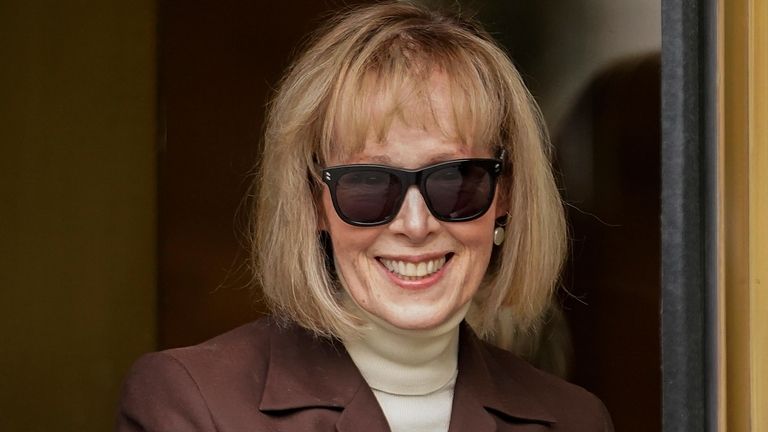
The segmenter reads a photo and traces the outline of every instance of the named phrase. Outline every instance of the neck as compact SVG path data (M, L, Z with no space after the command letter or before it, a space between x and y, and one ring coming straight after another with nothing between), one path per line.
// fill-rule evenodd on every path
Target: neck
M424 330L410 330L398 328L368 313L349 300L350 308L365 321L359 337L343 339L344 344L352 359L372 389L399 395L423 395L431 393L443 387L454 379L457 368L459 326L469 308L469 304L464 306L447 320L435 328Z

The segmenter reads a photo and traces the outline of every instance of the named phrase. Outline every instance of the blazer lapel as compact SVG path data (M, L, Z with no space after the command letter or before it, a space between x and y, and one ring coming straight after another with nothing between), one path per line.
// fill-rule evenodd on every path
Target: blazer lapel
M389 432L389 427L378 402L344 347L339 341L318 337L295 325L290 324L272 333L270 344L269 363L264 390L259 405L260 411L267 412L312 408L325 408L341 411L335 427L340 431Z
M487 411L483 405L478 399L470 384L465 382L466 380L460 373L455 386L452 410L449 428L449 432L463 432L467 431L480 432L492 432L496 431L496 422L492 415Z
M371 432L390 432L390 428L382 411L371 389L366 383L362 383L355 395L342 412L336 425L338 432L358 432L362 431Z
M529 391L511 377L510 369L515 365L500 365L489 350L492 349L479 340L467 323L463 322L461 326L458 366L459 372L454 392L454 398L449 432L460 432L470 430L474 432L490 432L498 430L496 418L500 415L522 421L538 423L556 423L555 418L538 402L529 395Z

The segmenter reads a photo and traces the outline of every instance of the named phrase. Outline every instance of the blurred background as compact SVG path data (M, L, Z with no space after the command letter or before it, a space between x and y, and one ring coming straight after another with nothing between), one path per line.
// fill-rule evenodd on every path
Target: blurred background
M249 209L246 197L259 147L265 103L302 39L335 9L359 2L337 0L264 2L227 0L45 1L4 0L0 2L0 292L0 431L110 431L122 375L142 352L196 343L265 314L257 291L250 290L244 234ZM542 108L556 149L558 174L570 217L572 249L557 306L539 344L557 351L565 362L552 370L596 393L607 404L619 431L660 431L659 284L659 100L660 0L470 0L430 3L456 5L479 19L505 45ZM547 368L547 361L531 352L529 357Z

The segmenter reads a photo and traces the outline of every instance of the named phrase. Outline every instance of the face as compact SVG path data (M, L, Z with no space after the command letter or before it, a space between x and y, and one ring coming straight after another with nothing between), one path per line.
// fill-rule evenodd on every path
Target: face
M396 327L404 329L428 329L440 325L470 301L477 291L490 259L495 218L502 213L496 198L488 211L478 219L466 222L443 222L436 219L429 211L422 196L415 186L409 189L397 216L389 224L372 227L355 227L341 220L334 209L328 189L325 185L322 200L325 221L323 228L329 232L333 246L336 269L343 286L358 305L368 312ZM412 169L454 159L492 156L488 150L480 150L450 137L449 118L451 112L447 94L438 86L432 94L436 118L444 127L411 126L395 120L382 141L369 139L360 152L347 158L329 161L329 166L346 164L369 163Z

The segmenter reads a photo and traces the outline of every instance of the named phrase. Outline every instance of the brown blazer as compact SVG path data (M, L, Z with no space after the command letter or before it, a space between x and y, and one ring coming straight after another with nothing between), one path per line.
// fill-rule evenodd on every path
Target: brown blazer
M385 432L390 428L370 388L364 380L341 343L315 337L307 331L294 325L278 326L273 319L266 318L243 326L196 346L148 354L138 360L125 380L117 427L118 432L139 431L166 432L208 431L226 432L298 431ZM587 391L533 368L513 355L479 340L469 326L463 323L461 327L457 378L449 432L523 431L600 432L613 430L609 415L601 402Z

